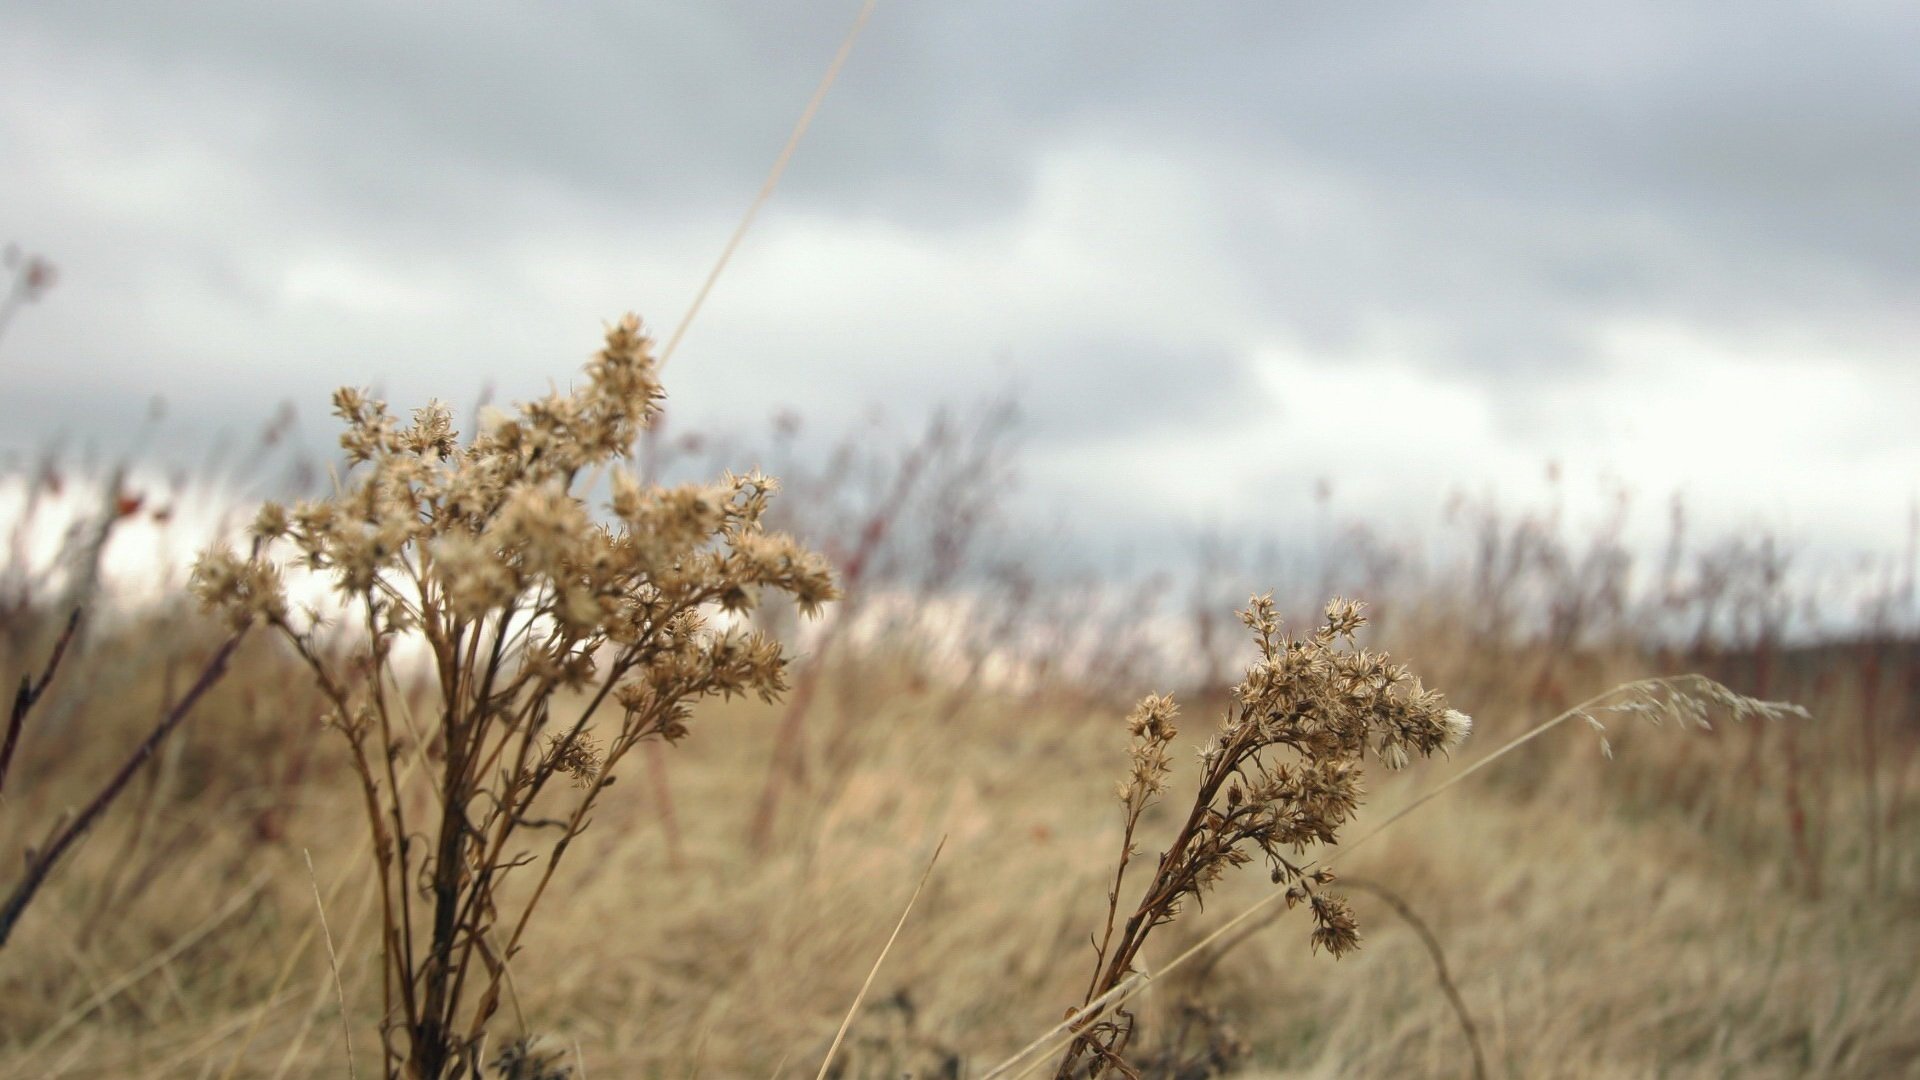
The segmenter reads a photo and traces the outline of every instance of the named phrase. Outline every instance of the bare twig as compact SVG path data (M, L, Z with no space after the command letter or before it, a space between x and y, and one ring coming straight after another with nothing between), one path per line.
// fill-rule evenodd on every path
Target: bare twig
M224 676L231 657L245 636L245 630L233 634L217 651L188 690L86 806L29 854L25 874L0 908L0 947L4 947L16 922L60 858L91 827L125 789L134 774L177 727L185 720L201 697Z
M76 607L71 613L38 680L23 676L12 706L4 742L0 742L0 788L4 788L4 783L19 741L27 715L47 689L68 647L75 636L81 619L81 610Z

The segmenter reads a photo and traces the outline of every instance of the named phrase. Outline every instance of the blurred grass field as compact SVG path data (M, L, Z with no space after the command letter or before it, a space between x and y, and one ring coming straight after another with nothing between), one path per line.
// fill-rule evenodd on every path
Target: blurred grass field
M1079 998L1121 824L1111 789L1124 761L1123 712L1158 674L1116 634L1018 633L1001 629L960 647L922 630L803 636L798 680L811 682L794 765L772 762L792 706L738 702L702 708L689 739L661 757L631 762L557 882L561 896L515 963L506 1027L558 1039L579 1076L799 1076L813 1070L937 841L947 848L835 1063L836 1076L976 1076L1038 1035ZM1682 731L1610 724L1608 759L1595 732L1572 724L1528 746L1339 861L1342 875L1398 896L1441 944L1493 1076L1901 1076L1920 1070L1920 863L1915 842L1920 652L1896 635L1811 646L1635 640L1628 622L1555 640L1520 627L1489 628L1468 581L1374 599L1382 620L1370 641L1409 661L1477 720L1473 737L1453 760L1368 777L1371 795L1356 832L1568 703L1645 674L1700 669L1739 690L1805 704L1812 720ZM361 813L344 753L318 724L319 700L291 659L261 638L52 878L0 958L0 1076L341 1076L346 1062L336 995L343 992L364 1071L377 1038L378 960ZM1303 915L1281 916L1236 950L1175 973L1135 1004L1145 1055L1166 1076L1472 1076L1472 1056L1419 937L1386 903L1356 886L1363 949L1340 962L1308 953ZM6 865L95 789L216 644L216 627L178 604L102 611L67 661L23 744L0 808ZM1263 874L1233 878L1148 950L1148 969L1268 891ZM15 681L43 665L60 612L28 595L6 620L6 676ZM1222 704L1223 685L1200 674L1177 688L1194 743ZM753 826L770 768L783 777L770 838L757 845ZM1024 679L986 678L988 654L1029 654ZM319 889L343 983L335 990L314 899ZM1172 827L1160 807L1144 822L1143 853Z

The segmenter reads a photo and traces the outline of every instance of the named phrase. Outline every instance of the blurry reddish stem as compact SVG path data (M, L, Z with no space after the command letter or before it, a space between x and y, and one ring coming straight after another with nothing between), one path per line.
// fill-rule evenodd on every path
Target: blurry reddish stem
M1878 890L1878 880L1880 814L1878 800L1877 772L1879 756L1877 741L1878 716L1881 704L1882 658L1883 642L1876 633L1876 639L1866 647L1862 662L1862 700L1860 710L1860 730L1862 746L1861 777L1864 787L1866 885L1870 893Z
M651 784L657 796L662 826L665 836L669 865L676 871L684 869L685 860L673 797L670 787L666 748L667 744L662 741L648 741L644 745L645 762Z
M802 746L804 722L813 700L829 654L858 607L860 587L895 518L921 472L927 456L926 447L918 447L904 459L888 494L865 522L854 550L842 565L839 586L843 599L824 627L815 651L799 674L778 732L769 770L751 826L750 839L754 850L764 851L769 844L785 779L803 784L806 778L805 755Z
M57 282L58 273L53 264L40 255L24 255L16 246L8 245L0 262L12 272L12 282L4 294L0 294L0 337L4 334L16 314L24 305L35 302Z

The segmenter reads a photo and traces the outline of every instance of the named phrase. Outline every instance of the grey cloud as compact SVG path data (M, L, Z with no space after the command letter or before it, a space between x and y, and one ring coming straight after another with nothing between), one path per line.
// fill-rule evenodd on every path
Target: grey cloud
M1897 6L1842 5L1570 4L1207 5L1170 18L1161 4L883 5L784 195L794 207L954 227L1013 212L1028 190L1033 158L1068 131L1102 128L1148 152L1187 154L1231 168L1275 158L1331 170L1393 210L1451 212L1462 202L1653 217L1708 246L1878 264L1905 279L1918 272L1906 197L1920 180L1920 65L1911 64L1920 30ZM314 203L402 229L460 214L479 227L489 183L578 192L669 212L737 206L756 181L844 27L845 12L803 3L667 5L318 5L70 3L29 10L15 17L68 51L134 69L155 96L210 77L269 110L273 128L242 149L263 173L312 188Z
M1603 382L1603 328L1618 318L1660 319L1723 338L1790 336L1837 363L1890 366L1910 360L1920 285L1920 23L1906 3L1533 2L1225 3L1175 7L1138 0L913 4L886 0L698 336L699 354L669 380L717 423L791 403L814 413L882 400L898 415L1013 384L1023 390L1035 442L1057 447L1263 421L1273 408L1249 376L1249 349L1279 341L1335 366L1391 337L1407 360L1486 397L1509 439L1539 439L1539 404ZM0 349L0 384L16 393L56 393L17 369L31 353L132 401L158 389L263 416L281 396L314 403L345 372L376 372L403 400L498 379L509 397L567 370L592 343L579 324L640 300L669 321L752 194L859 4L771 3L120 3L75 0L0 8L0 57L28 96L0 102L0 138L39 141L0 171L0 226L65 264L69 280ZM889 230L930 252L1022 238L1053 162L1090 146L1170 166L1185 186L1117 209L1191 225L1191 249L1116 272L1175 296L1150 327L1115 326L1112 309L1063 305L1036 331L1058 281L1019 282L1037 297L1005 333L982 310L977 333L953 308L1019 296L989 260L966 260L887 310L835 309L799 326L780 300L751 295L747 267L780 221ZM408 296L295 301L290 274L334 262ZM826 279L851 271L824 262L803 269ZM1198 214L1153 198L1204 202Z
M1197 425L1234 425L1279 417L1278 406L1252 376L1244 359L1216 346L1177 341L1161 342L1099 338L1024 349L1030 358L1015 366L1010 385L1037 448L1043 451L1053 443L1175 437Z

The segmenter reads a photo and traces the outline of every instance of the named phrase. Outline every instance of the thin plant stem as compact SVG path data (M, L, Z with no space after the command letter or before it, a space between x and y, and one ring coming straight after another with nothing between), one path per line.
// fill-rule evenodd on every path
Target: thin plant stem
M844 65L851 55L856 42L877 5L877 0L866 0L765 179L761 187L716 260L689 307L662 348L658 367L663 368L670 360L751 226L760 209L771 199L791 159Z
M78 629L82 610L76 607L71 613L63 630L57 639L50 656L38 680L24 675L13 702L4 739L0 741L0 789L3 789L28 714L47 689Z
M881 951L874 962L828 1049L815 1080L824 1080L841 1044L882 965L898 937L925 886L944 847L947 838L943 835L919 881Z
M1458 1020L1471 1052L1475 1080L1486 1080L1488 1075L1483 1052L1476 1027L1457 986L1451 976L1442 947L1436 935L1403 898L1375 881L1347 877L1342 884L1347 888L1369 892L1391 907L1414 931L1425 947L1434 966L1437 979Z
M303 854L308 870L340 1012L349 1078L358 1077L351 1035L351 1024L334 944L326 919L325 908L310 852L303 848Z

